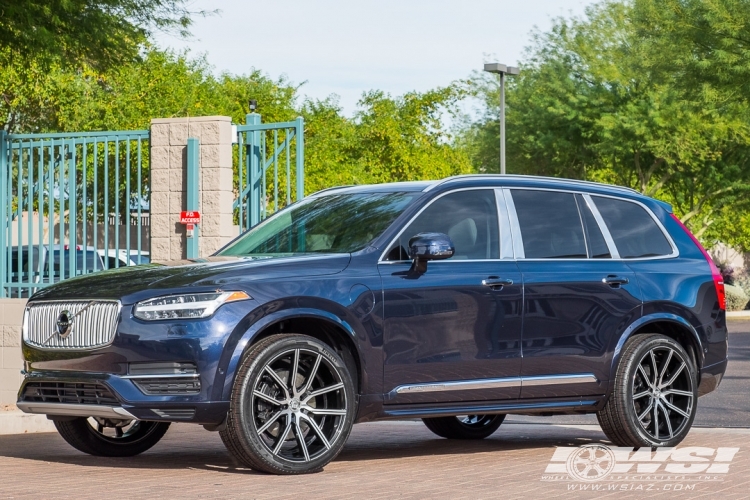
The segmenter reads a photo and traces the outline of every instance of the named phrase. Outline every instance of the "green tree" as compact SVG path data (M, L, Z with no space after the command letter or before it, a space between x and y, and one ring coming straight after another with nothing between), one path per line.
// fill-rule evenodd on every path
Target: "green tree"
M191 16L206 12L192 12L187 9L188 0L0 0L0 49L7 49L17 56L27 60L56 60L74 67L84 63L99 69L133 59L138 55L141 47L155 31L164 31L186 36L191 23Z
M748 210L747 179L750 167L745 153L750 135L745 117L746 107L742 100L709 101L698 95L687 92L676 81L676 74L667 67L651 63L659 56L650 38L641 36L633 22L634 14L631 2L606 1L589 8L583 18L557 19L549 33L536 33L520 76L511 82L508 95L508 163L510 172L542 174L605 181L628 186L671 202L679 216L702 237L729 204L737 211ZM489 159L497 149L496 116L491 103L496 102L496 83L481 76L476 88L490 106L484 119L470 127L463 139L479 168L491 170Z

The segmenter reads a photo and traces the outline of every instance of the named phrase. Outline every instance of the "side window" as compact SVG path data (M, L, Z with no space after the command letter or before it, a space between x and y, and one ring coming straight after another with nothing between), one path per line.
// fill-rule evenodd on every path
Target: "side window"
M578 194L576 198L583 221L589 257L596 259L611 258L610 252L600 228L590 208L582 195Z
M497 211L494 190L471 190L455 192L444 196L431 203L402 233L387 255L386 260L408 260L408 240L418 233L435 232L447 234L455 245L455 254L450 260L485 259L499 259L499 232Z
M513 189L512 195L519 222L526 258L587 258L587 253L582 223L574 194L550 191L520 190Z
M613 239L621 258L639 258L670 255L673 249L663 233L649 213L640 205L627 201L597 196L592 196L597 208L605 222Z

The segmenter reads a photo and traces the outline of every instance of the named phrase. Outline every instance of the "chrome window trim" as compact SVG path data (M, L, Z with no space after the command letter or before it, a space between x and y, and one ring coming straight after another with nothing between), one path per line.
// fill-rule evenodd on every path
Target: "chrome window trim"
M620 256L610 232L598 209L588 193L582 195L593 215L597 223L607 245L611 256L610 258L615 260L620 259ZM605 258L600 260L606 260Z
M612 241L613 247L609 249L613 257L608 259L591 259L573 258L569 259L551 258L530 258L520 257L516 254L516 260L551 262L602 261L612 260L623 261L637 261L660 260L675 258L679 256L679 251L671 236L648 206L638 201L625 198L613 195L593 194L585 192L565 189L551 188L525 187L502 188L507 191L516 190L524 190L547 191L562 192L576 194L580 194L591 197L597 196L604 197L636 204L643 208L657 225L664 235L673 250L671 254L658 256L646 257L624 258L619 255L613 240ZM511 216L513 228L518 231L513 233L518 235L522 249L523 243L520 229L514 204ZM506 194L506 201L512 202L512 193ZM514 247L516 243L516 239L514 239ZM596 202L592 200L594 206ZM608 228L606 233L609 234ZM618 257L614 257L615 253Z
M472 186L474 187L459 188L442 193L431 200L426 204L404 224L397 234L395 235L385 247L378 260L378 264L385 263L398 263L411 262L411 260L389 261L384 259L392 246L412 223L417 218L430 206L438 200L447 195L452 194L457 192L482 190L487 191L494 191L496 188L489 186ZM488 262L502 260L500 259L471 259L457 260L447 259L443 261L434 261L437 262ZM496 212L498 211L497 204L497 199L495 195L496 207ZM500 247L497 251L500 252ZM499 219L499 213L497 215Z
M511 225L511 230L513 237L513 243L515 259L517 260L521 259L525 259L525 252L516 209L512 195L510 192L511 188L503 188L507 208Z
M579 373L575 374L561 374L496 378L420 383L399 385L389 392L389 396L394 397L401 394L436 392L463 390L495 389L500 388L528 387L569 384L598 383L598 378L592 373Z
M512 227L504 192L501 188L495 189L496 201L498 212L498 219L500 235L500 260L511 260L515 259L515 255L513 243Z

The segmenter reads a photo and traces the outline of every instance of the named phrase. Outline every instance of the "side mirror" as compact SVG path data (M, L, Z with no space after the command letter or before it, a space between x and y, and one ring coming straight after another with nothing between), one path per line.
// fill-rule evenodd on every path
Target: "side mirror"
M420 233L409 239L409 256L414 262L412 269L419 273L424 273L427 269L427 262L431 260L442 260L447 259L453 256L456 248L448 235L441 233Z

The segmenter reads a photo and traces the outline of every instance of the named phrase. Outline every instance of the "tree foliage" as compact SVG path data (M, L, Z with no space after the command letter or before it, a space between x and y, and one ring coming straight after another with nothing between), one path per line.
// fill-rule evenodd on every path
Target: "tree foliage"
M139 54L139 49L155 31L164 31L186 36L193 15L207 13L188 11L187 0L0 0L0 47L26 60L55 60L74 66L84 63L100 69L133 59Z
M673 204L678 215L700 236L707 240L717 237L710 229L732 207L733 212L747 212L750 207L748 176L750 172L748 107L744 99L715 99L715 93L696 92L681 80L682 68L660 62L683 50L681 39L661 37L657 19L651 19L631 2L605 1L589 8L583 18L557 19L549 32L535 34L520 76L511 82L508 92L507 130L509 171L606 181L632 187L650 196L660 197ZM491 170L494 166L490 159L497 156L497 84L486 77L479 77L474 87L487 103L488 114L470 128L462 139L479 169ZM651 36L643 36L643 24L652 26Z

